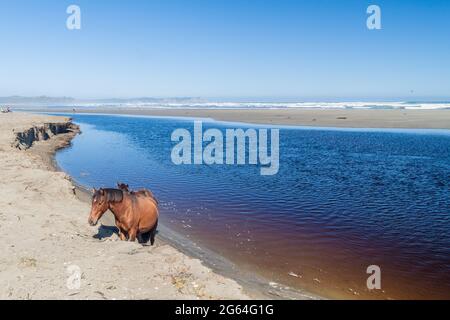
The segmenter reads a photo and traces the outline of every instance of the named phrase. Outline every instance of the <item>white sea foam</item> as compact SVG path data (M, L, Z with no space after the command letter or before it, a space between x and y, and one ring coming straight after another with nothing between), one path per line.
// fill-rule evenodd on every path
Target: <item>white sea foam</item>
M404 109L411 110L415 109L422 110L445 109L450 109L450 102L294 102L284 103L276 102L272 103L264 102L200 102L198 103L142 103L100 104L91 104L88 106L103 107L112 107L141 108L155 108L166 109L164 108L179 109L293 109L297 108L310 109Z
M23 107L41 107L45 105L48 107L63 107L86 108L112 108L143 109L147 108L160 109L388 109L425 110L450 109L450 101L436 102L379 102L371 102L367 101L363 102L204 102L206 101L196 102L191 101L183 102L169 102L165 101L161 102L98 102L91 101L87 102L66 103L50 104L29 104ZM21 103L16 105L22 107Z

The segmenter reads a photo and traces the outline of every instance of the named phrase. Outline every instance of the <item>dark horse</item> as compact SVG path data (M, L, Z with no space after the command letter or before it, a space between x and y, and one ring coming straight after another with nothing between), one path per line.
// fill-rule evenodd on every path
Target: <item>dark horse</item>
M159 214L157 202L153 198L143 195L133 194L117 189L104 189L94 190L91 212L88 220L90 225L95 226L103 215L108 209L114 214L116 226L119 230L119 236L122 241L135 241L137 237L140 243L145 243L150 240L152 246L154 243L159 216Z

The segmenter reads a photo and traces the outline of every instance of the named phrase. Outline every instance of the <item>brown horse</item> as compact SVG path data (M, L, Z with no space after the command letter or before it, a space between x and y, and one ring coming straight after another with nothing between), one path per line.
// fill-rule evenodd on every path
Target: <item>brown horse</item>
M119 230L119 236L122 241L135 241L137 237L140 243L145 243L150 240L153 246L159 217L159 213L157 204L152 198L136 195L116 189L104 189L94 190L91 212L88 221L90 225L95 226L103 215L108 209L114 214L116 226Z
M136 191L130 191L129 186L128 184L122 183L117 183L118 190L119 189L125 191L132 194L137 195L146 196L151 198L158 204L159 202L151 191L147 189L143 189Z

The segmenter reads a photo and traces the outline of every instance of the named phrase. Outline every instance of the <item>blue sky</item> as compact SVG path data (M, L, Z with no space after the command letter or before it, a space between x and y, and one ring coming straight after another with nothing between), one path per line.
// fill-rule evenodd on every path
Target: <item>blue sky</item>
M208 0L123 0L55 1L0 0L0 96L15 95L45 95L87 98L148 96L196 96L229 99L250 98L308 100L343 100L450 99L450 0L371 0L260 1ZM82 14L82 29L77 31L66 30L66 8L71 4L80 5ZM366 9L371 4L380 5L382 12L382 30L371 31L366 28Z

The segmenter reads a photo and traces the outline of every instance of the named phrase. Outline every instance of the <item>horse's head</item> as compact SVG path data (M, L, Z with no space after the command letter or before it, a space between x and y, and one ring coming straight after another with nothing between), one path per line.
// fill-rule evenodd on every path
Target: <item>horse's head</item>
M129 192L129 185L124 183L117 183L117 185L118 189L128 192Z
M91 226L95 226L98 222L98 221L102 216L108 209L109 205L108 197L106 192L104 189L96 190L94 188L94 192L93 194L91 212L88 221Z

